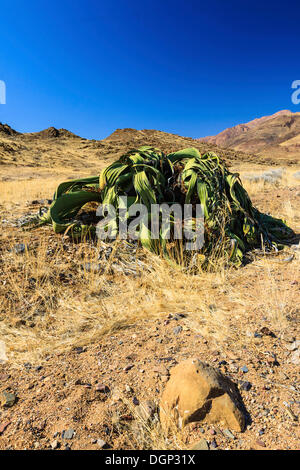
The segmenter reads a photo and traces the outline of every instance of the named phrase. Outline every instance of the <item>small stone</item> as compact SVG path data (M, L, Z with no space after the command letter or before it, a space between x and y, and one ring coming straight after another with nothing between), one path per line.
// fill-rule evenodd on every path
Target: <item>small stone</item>
M106 441L105 441L102 439L97 439L97 443L98 447L102 449L106 447L107 447L107 445Z
M124 371L126 372L130 370L134 367L134 364L130 364L123 368Z
M260 436L264 434L265 433L264 429L260 429L258 433Z
M194 444L191 448L191 450L209 450L209 447L207 441L205 439L201 439L200 441Z
M213 429L210 429L209 432L211 435L215 435L216 433L217 432Z
M133 391L133 390L127 383L125 386L125 391L128 393L132 393Z
M9 421L5 421L4 423L0 424L0 435L3 434L3 433L9 425L10 424L12 423Z
M103 393L109 393L110 390L108 386L104 384L96 384L95 389L97 391Z
M243 366L241 369L243 373L247 373L248 371L248 370L247 366Z
M215 439L213 439L210 444L210 447L214 449L218 447L217 443L216 443Z
M257 440L256 442L260 447L264 447L265 449L266 445L262 440Z
M78 354L80 354L86 351L86 349L80 346L78 347L74 347L73 350L75 352Z
M0 398L1 406L6 407L6 408L11 407L15 404L16 400L16 396L12 393L5 391L3 393L2 391Z
M178 326L173 329L173 333L176 335L182 332L182 326L178 325L180 326Z
M241 389L245 391L249 391L250 390L252 386L250 382L246 381L244 382L242 382L241 387Z
M223 432L227 437L231 439L235 439L235 437L232 432L228 429L225 429Z
M50 443L52 444L50 444L52 449L54 450L58 448L59 447L59 443L58 440L55 440Z
M260 332L262 335L269 336L275 338L276 338L276 336L268 327L264 327L262 328L261 328Z
M133 401L132 399L134 405L138 406L140 404L138 399L136 398L138 397L133 397Z
M148 401L143 402L137 407L136 414L145 421L149 421L154 418L154 416L157 410L157 406L155 402L150 400L146 400Z
M75 433L75 431L74 430L70 428L71 429L69 429L65 431L63 431L62 436L63 439L72 439L74 437Z

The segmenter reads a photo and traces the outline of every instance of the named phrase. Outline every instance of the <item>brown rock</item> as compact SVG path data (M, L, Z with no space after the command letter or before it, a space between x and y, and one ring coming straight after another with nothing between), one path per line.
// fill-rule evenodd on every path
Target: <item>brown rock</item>
M207 441L205 439L201 439L200 441L194 444L191 448L191 450L209 450L209 447Z
M110 390L108 386L104 384L99 384L101 383L97 384L96 383L95 390L102 393L109 393Z
M3 434L3 433L6 429L11 423L10 421L7 421L1 424L0 425L0 435Z
M15 404L16 400L16 396L12 393L5 391L3 391L0 397L0 402L3 407L11 407Z
M208 423L225 425L226 427L236 431L243 431L245 424L245 418L243 413L240 408L241 403L237 388L234 383L212 367L196 359L189 359L179 364L172 369L170 379L162 395L160 409L160 417L163 428L169 428L174 422L177 426L181 427L191 422L200 421L204 421Z
M261 447L266 447L266 445L263 441L259 440L257 440L256 443Z
M137 407L136 411L136 415L137 413L138 417L145 421L147 421L151 420L154 416L157 410L157 406L155 402L150 400L147 400L147 401L140 402L142 403Z

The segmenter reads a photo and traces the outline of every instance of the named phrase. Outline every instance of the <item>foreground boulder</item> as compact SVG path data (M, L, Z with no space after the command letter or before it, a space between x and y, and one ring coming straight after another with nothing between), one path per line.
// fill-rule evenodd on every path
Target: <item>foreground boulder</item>
M202 421L213 424L219 424L236 431L243 431L245 426L245 418L237 389L234 383L224 376L217 370L210 366L196 359L189 359L179 364L172 369L170 379L162 395L160 407L160 418L163 428L168 429L174 424L180 428L191 422Z

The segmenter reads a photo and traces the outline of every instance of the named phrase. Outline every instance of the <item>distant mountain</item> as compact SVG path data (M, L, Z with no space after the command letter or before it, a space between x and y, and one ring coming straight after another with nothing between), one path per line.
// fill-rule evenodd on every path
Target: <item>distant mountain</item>
M289 157L294 157L299 160L300 154L300 112L294 113L288 110L283 110L271 115L255 119L247 123L241 124L225 130L215 136L210 136L198 139L199 141L210 143L224 147L246 152L255 153L267 156L290 153Z
M19 133L13 129L7 124L4 124L0 122L0 134L8 136L18 135Z
M37 132L27 133L22 133L18 132L9 126L8 124L4 124L0 122L0 135L13 136L24 136L24 137L28 136L32 137L37 136L35 137L50 138L65 137L82 138L75 134L65 129L61 128L62 129L57 129L54 127L50 127L41 131Z
M154 130L118 129L109 136L103 140L87 139L82 138L65 129L57 129L53 127L35 133L18 133L6 125L1 125L0 130L0 165L5 165L39 167L45 167L49 168L61 166L79 169L83 166L93 168L93 171L97 171L105 164L118 158L129 150L144 145L150 145L158 148L167 153L179 150L188 147L197 147L202 154L208 151L214 151L229 164L240 160L249 161L256 161L255 155L250 155L230 149L222 149L214 144L200 142L194 139L160 131Z
M27 133L20 133L11 128L8 124L0 124L0 165L53 168L58 167L66 167L71 168L79 172L82 167L91 168L91 172L96 172L105 165L118 158L129 150L144 145L150 145L158 148L167 153L172 152L188 147L196 147L202 154L208 151L212 151L216 153L230 165L236 166L240 163L294 164L300 162L300 113L293 114L289 111L282 111L274 115L261 118L225 131L218 136L201 139L195 139L152 129L137 130L129 128L117 129L109 136L102 140L88 139L82 138L67 130L50 127L39 132Z
M62 129L57 129L54 127L50 127L48 128L38 132L32 133L29 135L44 138L56 138L63 137L82 138L75 134L65 129L61 128Z

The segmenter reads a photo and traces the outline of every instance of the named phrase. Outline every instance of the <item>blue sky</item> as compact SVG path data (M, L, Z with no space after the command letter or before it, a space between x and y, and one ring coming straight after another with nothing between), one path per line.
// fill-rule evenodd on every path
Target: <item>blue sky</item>
M99 139L105 137L117 128L157 129L192 137L214 134L230 126L283 109L300 111L300 107L291 103L291 83L300 78L300 4L296 1L247 1L143 0L80 1L76 0L28 1L2 2L0 13L0 79L5 81L7 89L7 105L0 105L0 120L23 132L37 131L50 126L66 128L84 137Z

